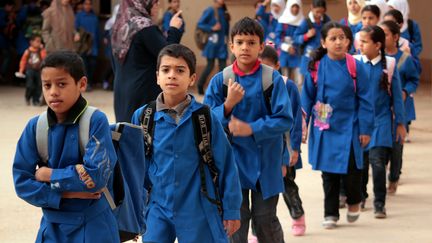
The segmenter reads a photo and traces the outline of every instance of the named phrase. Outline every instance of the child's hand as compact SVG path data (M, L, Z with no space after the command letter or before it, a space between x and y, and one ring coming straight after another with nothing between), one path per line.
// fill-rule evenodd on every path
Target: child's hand
M73 199L99 199L101 196L101 192L89 193L91 192L63 192L62 194L62 198Z
M291 166L291 167L296 165L297 161L298 163L299 152L295 150L293 150L290 157L290 162L289 166Z
M404 143L407 132L405 126L403 124L399 124L396 129L396 142L400 142L398 143L402 144Z
M220 28L222 28L220 23L218 22L212 27L212 31L218 31L222 29Z
M360 142L362 147L366 147L369 144L370 140L370 136L368 135L360 135L359 138Z
M403 101L405 101L407 97L407 92L404 90L402 90L402 95Z
M311 28L311 30L310 28L306 34L308 38L311 38L316 35L316 31L315 28Z
M74 38L74 42L79 42L81 37L80 38L80 34L79 33L75 33Z
M223 222L224 228L226 232L228 237L231 237L240 227L240 220L224 220Z
M285 177L287 174L287 166L286 165L282 165L282 177Z
M174 27L175 28L180 29L183 24L183 19L179 16L182 14L182 10L180 10L175 14L174 14L170 21L170 27Z
M232 108L242 100L244 96L245 92L245 91L241 85L237 82L233 82L233 80L231 79L229 79L228 84L227 97L225 103L231 107L233 107Z
M52 169L44 166L45 167L40 167L40 168L36 170L35 175L35 179L40 182L50 182L50 178L52 173Z
M232 135L235 136L246 137L252 135L253 132L252 129L249 124L236 118L237 117L232 116L230 121L228 125L228 127Z

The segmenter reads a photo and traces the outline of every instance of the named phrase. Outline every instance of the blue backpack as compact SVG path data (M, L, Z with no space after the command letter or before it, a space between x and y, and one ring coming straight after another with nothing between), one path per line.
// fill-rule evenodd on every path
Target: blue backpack
M147 198L147 193L143 187L145 179L143 173L146 168L142 127L128 123L117 123L110 126L112 133L112 139L118 159L113 171L113 193L112 195L106 186L102 191L113 211L118 224L120 238L122 242L134 239L136 237L143 234L145 230L144 209L145 202ZM48 126L47 113L46 111L38 117L36 132L36 140L38 152L42 162L46 164L48 161ZM92 115L96 110L96 108L89 106L80 117L79 124L79 142L81 155L85 153L85 148L89 140L89 136L90 122Z

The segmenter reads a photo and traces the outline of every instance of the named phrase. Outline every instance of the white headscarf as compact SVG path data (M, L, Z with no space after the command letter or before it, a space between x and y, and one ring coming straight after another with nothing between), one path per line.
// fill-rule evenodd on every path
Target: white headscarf
M403 16L404 20L403 27L402 25L401 32L403 32L408 28L409 10L409 5L407 0L389 0L387 3L388 5L401 12Z
M380 23L382 22L385 14L390 10L387 3L386 4L386 0L371 0L366 4L369 5L375 5L379 7L380 11Z
M360 11L356 14L350 13L352 12L348 11L348 21L349 23L354 25L360 22L361 20L361 9L366 5L365 0L346 0L347 8L350 1L355 1L359 4L360 8Z
M279 6L280 6L281 10L279 13L280 14L276 14L273 10L271 10L271 14L272 14L274 18L278 20L281 16L284 8L285 8L285 0L271 0L271 5L275 4Z
M113 9L112 15L111 16L107 21L104 27L105 30L111 30L112 26L113 26L116 19L117 14L119 10L120 5L118 4L116 4Z
M295 26L299 26L303 20L304 18L302 7L302 3L301 0L288 0L287 4L284 11L283 11L282 15L279 19L279 23L285 24L289 24ZM299 13L295 16L291 13L291 9L293 5L298 5L299 7Z

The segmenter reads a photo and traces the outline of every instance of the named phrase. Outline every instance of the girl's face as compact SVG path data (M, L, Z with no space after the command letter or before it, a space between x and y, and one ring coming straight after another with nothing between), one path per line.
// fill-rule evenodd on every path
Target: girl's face
M312 10L311 10L316 21L317 20L321 20L321 18L325 15L326 11L327 10L323 7L312 7Z
M159 1L156 1L152 6L150 14L152 18L154 18L158 16L159 10Z
M399 38L398 34L396 34L394 35L387 26L383 25L379 26L382 28L384 32L386 37L385 39L385 43L386 49L392 49L392 47L397 48L397 42Z
M282 7L277 4L271 4L271 11L278 15L280 14L282 9L280 8Z
M327 49L327 52L330 58L335 60L339 60L344 58L345 56L347 43L347 39L344 31L340 28L333 28L329 30L325 39L321 41L322 46Z
M361 7L356 0L350 0L348 3L347 7L349 12L350 12L355 15L359 13L361 9Z
M366 56L369 60L371 60L378 56L380 54L379 52L382 45L380 42L374 43L370 36L370 33L368 33L364 31L360 31L359 33L360 37L360 48L361 54Z
M379 20L378 16L374 15L372 12L368 11L364 11L362 14L362 23L363 27L373 26L377 25Z
M171 9L175 11L178 11L180 7L180 0L172 0L170 4Z
M295 5L292 5L291 9L291 13L293 16L297 16L299 13L300 9L298 5L297 4L293 4Z

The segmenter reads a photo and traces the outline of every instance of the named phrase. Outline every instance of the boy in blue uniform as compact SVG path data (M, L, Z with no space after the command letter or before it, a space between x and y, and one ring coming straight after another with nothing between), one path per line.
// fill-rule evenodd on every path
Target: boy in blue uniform
M262 77L264 70L270 67L261 64L257 57L264 47L263 29L256 20L246 17L237 22L231 31L230 49L237 58L233 65L226 68L232 68L235 75L235 80L230 79L227 86L227 94L225 98L223 72L216 74L211 81L203 102L209 104L223 125L228 127L233 136L232 143L240 176L240 180L243 191L243 201L241 211L241 228L233 237L233 242L247 242L249 223L251 217L259 241L268 243L275 242L283 242L283 233L278 219L276 215L276 209L279 193L284 192L283 173L281 168L286 169L282 164L283 144L282 135L291 128L293 122L290 103L283 79L277 71L271 70L271 80L272 86L271 97L267 100L263 91L263 82ZM252 190L252 208L249 204L249 194Z
M211 114L211 132L210 144L214 163L219 173L218 179L214 185L207 170L203 180L200 168L200 154L195 145L195 138L190 135L197 132L194 128L194 113L204 106L195 101L194 97L188 94L188 88L192 86L196 79L196 59L194 53L188 48L182 45L174 44L166 47L159 53L157 68L157 81L163 91L157 98L154 116L154 134L151 159L147 161L149 170L144 173L147 179L145 188L150 191L146 217L147 230L143 237L143 242L174 242L176 238L181 242L228 242L228 238L240 227L241 190L233 152L223 129L215 114ZM219 198L222 203L222 212L218 212L218 207L209 200L201 190L201 183L204 179L210 198ZM141 117L143 113L148 111L145 105L133 114L132 123L141 124ZM219 188L219 195L216 194L213 188Z
M39 117L32 118L27 125L17 145L13 166L13 175L16 192L19 197L31 204L42 208L43 215L36 242L119 242L117 222L107 201L100 193L103 188L112 189L112 178L111 173L117 159L111 139L111 134L106 116L101 111L95 111L91 117L89 131L89 141L86 146L84 155L80 153L79 134L79 126L78 122L88 105L86 100L80 94L85 90L87 82L83 61L77 54L70 52L55 52L46 58L41 66L41 75L43 90L43 94L48 106L46 116L48 125L47 140L48 161L44 161L39 150L41 141L37 139L37 133Z

